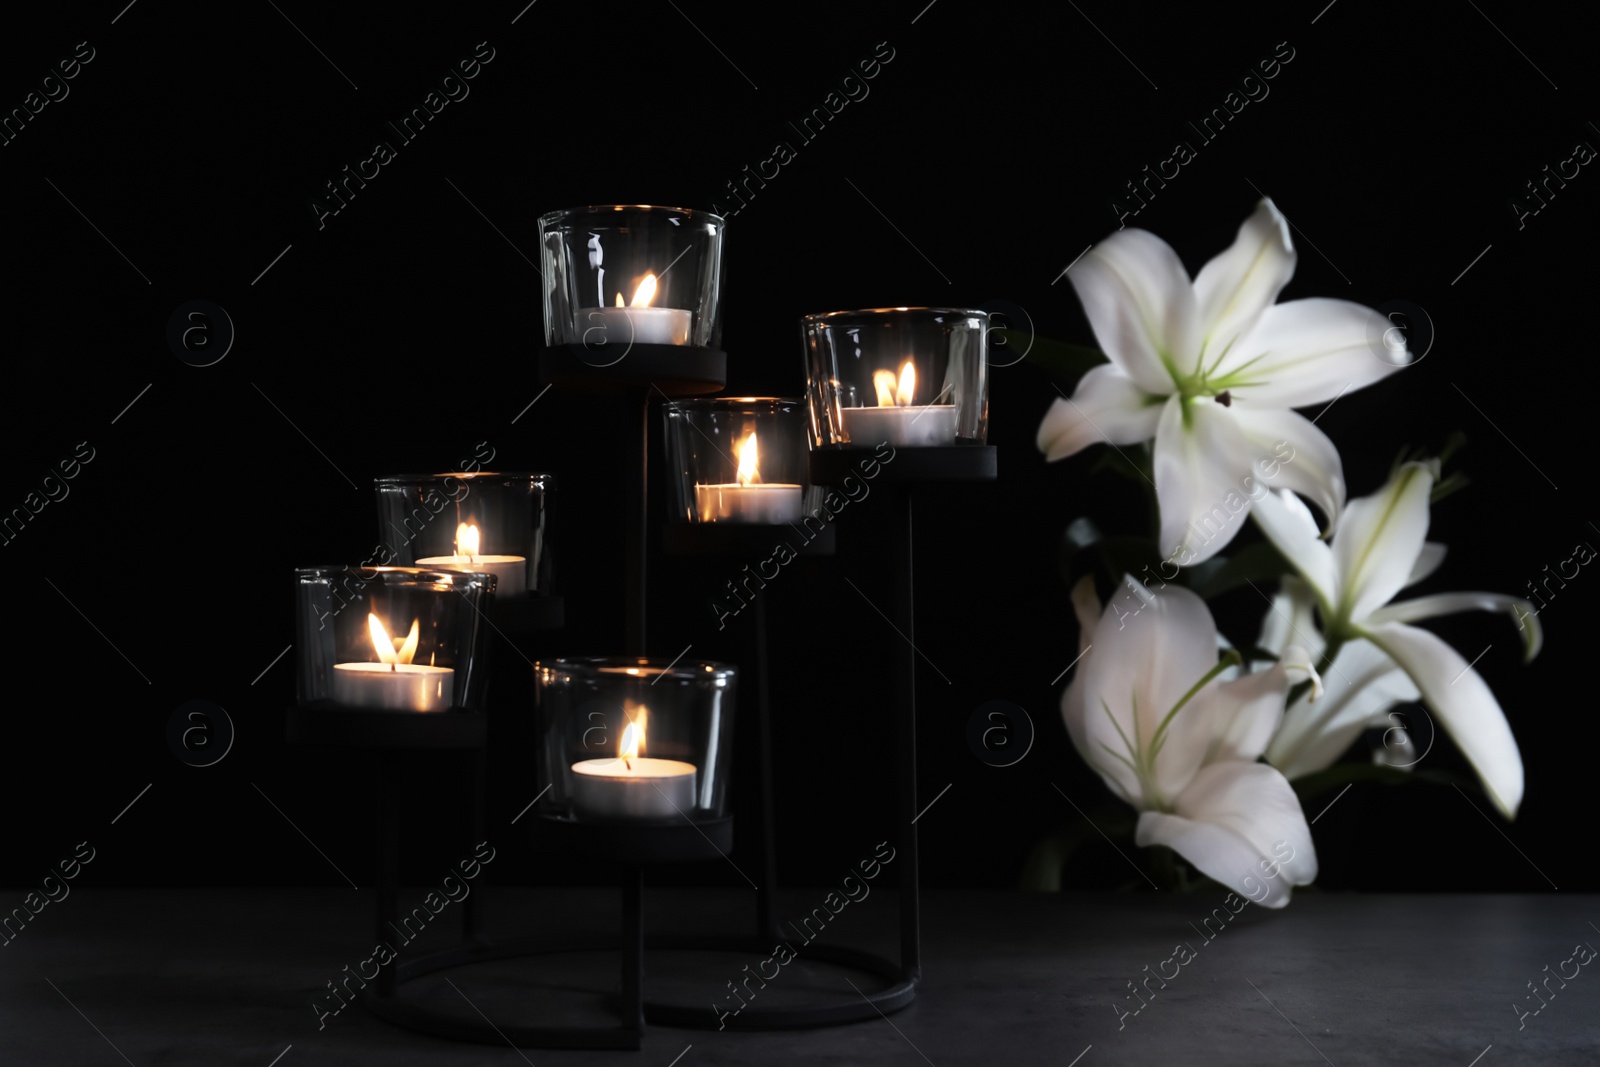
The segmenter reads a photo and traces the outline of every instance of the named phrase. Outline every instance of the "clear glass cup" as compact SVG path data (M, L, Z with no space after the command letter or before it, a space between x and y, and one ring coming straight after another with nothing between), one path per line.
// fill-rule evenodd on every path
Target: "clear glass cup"
M808 315L801 320L813 446L874 446L886 441L895 448L985 443L987 428L987 339L990 315L982 310L937 308L883 308Z
M645 205L600 205L549 212L539 219L546 345L581 345L593 351L614 344L620 353L636 343L718 348L721 339L723 218L705 211Z

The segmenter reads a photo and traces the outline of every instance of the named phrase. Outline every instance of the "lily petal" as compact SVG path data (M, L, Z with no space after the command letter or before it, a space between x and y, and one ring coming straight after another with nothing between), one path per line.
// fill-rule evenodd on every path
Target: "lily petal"
M1384 721L1384 716L1395 706L1420 700L1420 694L1407 675L1386 654L1365 640L1347 643L1322 677L1327 691L1321 700L1313 704L1301 698L1285 712L1282 725L1265 750L1266 759L1291 781L1324 769L1336 762L1370 723Z
M1241 226L1232 246L1207 263L1193 281L1203 339L1200 360L1213 362L1254 326L1264 310L1273 304L1294 273L1297 258L1287 223L1269 199L1263 199ZM1200 366L1185 369L1198 372Z
M1097 597L1093 577L1085 576L1078 581L1071 592L1071 600L1079 627L1077 666L1073 676L1062 696L1062 711L1064 722L1074 746L1090 766L1098 768L1099 762L1087 743L1085 735L1085 705L1083 693L1084 659L1092 645L1093 636L1101 615L1101 606Z
M1369 628L1365 635L1406 671L1436 716L1479 775L1488 794L1507 819L1515 818L1524 790L1524 771L1519 749L1504 714L1486 683L1452 647L1430 632L1394 621Z
M1313 661L1319 660L1326 645L1316 627L1312 612L1316 599L1304 581L1292 575L1286 575L1280 581L1279 589L1272 599L1270 609L1264 617L1257 643L1260 649L1281 655L1288 645L1294 644L1303 647Z
M1080 380L1072 398L1056 398L1038 430L1037 443L1049 462L1063 459L1092 444L1104 442L1116 445L1132 444L1150 439L1155 435L1163 398L1152 396L1141 389L1117 367L1106 364L1091 369Z
M1239 428L1256 449L1256 474L1272 488L1285 488L1309 498L1327 517L1330 528L1338 523L1345 502L1346 488L1339 453L1331 440L1311 421L1291 410L1254 407L1242 399L1234 405L1232 411ZM1274 471L1272 478L1265 475L1268 470Z
M1416 462L1404 464L1379 493L1350 502L1331 546L1342 581L1341 602L1347 619L1359 622L1391 599L1404 586L1421 553L1429 523L1429 501L1436 474L1431 464Z
M1131 768L1109 754L1117 753L1132 760L1127 743L1147 750L1167 713L1217 664L1215 623L1204 601L1187 589L1171 585L1154 594L1129 577L1099 619L1094 632L1094 649L1079 672L1084 682L1084 747L1094 754L1097 769L1125 793L1140 797L1145 788ZM1204 705L1190 702L1173 718L1154 766L1154 787L1168 799L1184 787L1199 766L1206 744ZM1137 807L1148 807L1161 798L1147 797Z
M1320 540L1316 523L1309 510L1294 494L1286 490L1265 495L1253 505L1252 514L1257 524L1272 543L1296 569L1316 596L1325 612L1338 600L1340 586L1332 548Z
M1542 648L1542 629L1532 604L1525 599L1509 595L1483 592L1460 592L1426 596L1390 604L1376 610L1368 617L1370 622L1411 622L1471 610L1500 612L1511 615L1523 637L1525 662L1531 662Z
M1139 846L1164 845L1178 852L1201 872L1266 908L1281 908L1288 903L1293 886L1308 884L1316 878L1317 860L1310 830L1293 789L1279 772L1261 763L1232 762L1212 764L1202 769L1175 803L1175 813L1144 812L1137 823L1136 842Z
M1401 369L1409 360L1383 348L1383 338L1391 323L1375 310L1348 301L1314 298L1276 304L1264 310L1256 327L1237 342L1211 378L1218 388L1225 388L1257 405L1296 407L1329 403L1347 391L1363 388Z
M1212 712L1213 739L1205 757L1206 763L1229 761L1252 761L1261 756L1281 724L1284 714L1284 701L1291 683L1291 672L1313 679L1315 693L1320 693L1320 683L1303 646L1290 645L1277 663L1271 667L1219 685Z
M1207 560L1227 545L1242 527L1249 509L1248 486L1240 487L1250 476L1255 450L1239 431L1231 410L1208 399L1185 401L1174 396L1163 409L1156 433L1153 462L1160 515L1159 548L1165 559L1183 556L1180 546L1187 549L1188 557L1175 559L1181 567Z
M1447 554L1447 546L1437 542L1425 542L1416 562L1406 580L1404 588L1419 583L1432 575L1443 563Z
M1068 273L1093 332L1109 359L1146 392L1160 395L1174 391L1173 369L1191 366L1198 348L1198 324L1193 285L1177 254L1161 239L1142 229L1123 229L1095 245Z

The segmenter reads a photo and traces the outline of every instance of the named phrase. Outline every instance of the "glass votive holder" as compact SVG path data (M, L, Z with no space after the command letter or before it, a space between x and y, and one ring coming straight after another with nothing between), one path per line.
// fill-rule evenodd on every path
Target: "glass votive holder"
M497 578L496 595L501 598L551 592L548 516L555 479L548 473L498 472L393 475L375 479L380 541L393 549L391 561L399 565L492 574Z
M707 821L725 817L727 809L737 668L723 664L628 657L591 657L540 661L535 670L539 725L541 813L582 822Z
M440 712L481 707L484 685L483 652L487 627L482 613L496 580L490 575L404 567L321 566L296 570L296 617L298 668L299 705L412 712Z
M723 218L705 211L644 205L600 205L550 212L538 219L544 289L545 344L549 346L579 344L591 349L614 343L620 351L637 344L713 347L720 345Z
M667 464L671 486L670 513L675 521L695 523L774 524L796 522L818 503L819 491L809 485L809 455L803 403L798 399L748 397L683 400L665 404Z
M988 313L980 310L935 308L885 308L809 315L801 319L813 445L920 447L985 443L987 427L987 349Z

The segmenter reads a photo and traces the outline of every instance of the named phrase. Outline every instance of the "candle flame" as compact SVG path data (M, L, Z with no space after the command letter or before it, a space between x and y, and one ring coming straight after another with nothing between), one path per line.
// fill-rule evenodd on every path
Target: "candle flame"
M897 406L910 406L915 392L916 380L916 375L913 362L908 359L904 364L902 368L895 400Z
M758 450L756 433L752 430L735 449L738 460L736 479L739 485L757 484L761 481L758 468Z
M879 370L874 373L873 381L877 396L877 404L881 407L887 407L894 406L894 391L896 380L893 371Z
M640 723L630 723L624 728L619 747L619 757L626 761L638 758L644 743L644 732Z
M474 524L460 523L458 527L455 541L456 549L455 553L457 560L469 562L480 553L480 535L478 527Z
M877 402L879 407L902 406L911 406L916 386L916 374L913 362L909 359L904 362L897 380L895 373L888 370L877 370L873 376L873 382L877 397Z
M646 307L650 306L657 291L657 277L652 273L647 273L640 282L632 299L631 306L636 307Z
M620 290L617 294L615 307L625 307L624 299Z
M375 614L369 613L368 621L369 631L379 662L391 665L412 663L419 642L420 624L419 619L414 619L407 638L391 638L383 624Z

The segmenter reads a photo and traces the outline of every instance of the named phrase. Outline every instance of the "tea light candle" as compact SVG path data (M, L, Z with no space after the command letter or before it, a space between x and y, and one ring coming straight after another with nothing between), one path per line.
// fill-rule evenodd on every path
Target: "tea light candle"
M913 405L916 383L914 363L906 359L897 382L893 372L885 370L876 371L873 378L878 400L877 406L840 408L841 427L852 444L868 444L886 441L892 446L909 447L925 447L954 444L956 439L956 407L952 404Z
M666 819L688 814L695 808L697 768L693 764L677 760L642 757L638 754L643 744L644 731L642 717L624 728L618 757L584 760L573 764L572 799L574 814L582 818L598 820Z
M714 484L695 486L696 506L699 521L762 524L779 524L797 521L801 516L801 487L796 484Z
M693 313L686 309L649 307L657 289L656 275L647 274L637 288L630 307L624 306L621 292L617 292L616 307L579 308L578 318L583 344L591 346L610 344L640 344L687 345L693 320Z
M757 436L753 429L736 448L738 463L735 483L695 485L696 510L698 521L764 524L780 524L798 520L801 515L801 486L797 484L766 484L759 481Z
M442 711L450 708L453 698L453 668L410 663L419 641L419 620L414 620L408 637L391 639L382 623L375 615L369 614L369 630L379 662L351 662L334 664L332 697L335 703L349 707L423 712Z
M840 412L842 428L852 444L874 444L886 441L894 447L924 447L954 444L956 439L956 409L954 405L921 405L913 406L843 408Z
M334 664L333 700L346 707L386 709L422 712L444 711L450 707L453 697L453 669L425 665L353 662Z
M476 573L493 574L497 580L496 591L503 595L528 592L526 557L519 555L491 554L479 554L480 534L477 525L463 523L458 525L455 544L456 554L449 556L426 557L417 560L416 565Z

